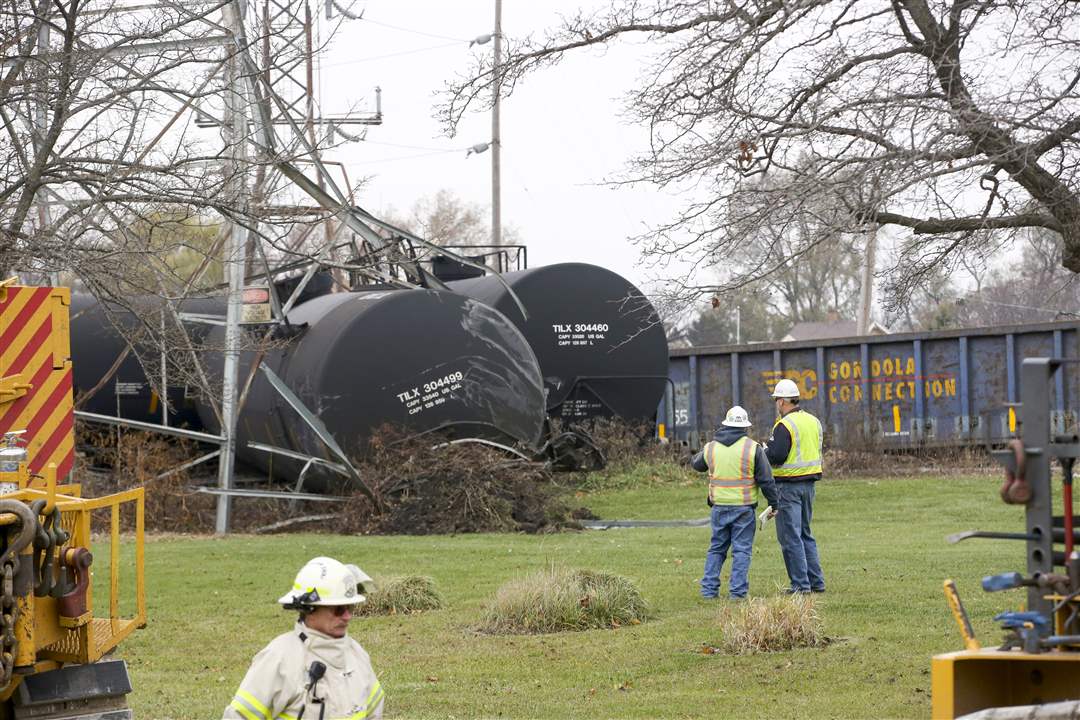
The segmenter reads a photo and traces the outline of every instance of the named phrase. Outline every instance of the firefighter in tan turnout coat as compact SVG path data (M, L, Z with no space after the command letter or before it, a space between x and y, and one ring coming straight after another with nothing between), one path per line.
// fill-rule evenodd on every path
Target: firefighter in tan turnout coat
M343 564L331 558L317 557L308 562L298 573L292 590L278 600L285 609L300 611L300 617L293 629L279 636L256 655L246 675L223 716L230 720L361 720L382 718L383 690L372 669L367 652L346 632L356 606L365 601L364 585L372 580L356 566Z

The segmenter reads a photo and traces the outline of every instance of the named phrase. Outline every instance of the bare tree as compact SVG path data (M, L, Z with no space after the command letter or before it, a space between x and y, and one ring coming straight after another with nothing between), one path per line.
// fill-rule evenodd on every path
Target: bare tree
M733 293L723 300L717 298L707 306L694 314L685 327L673 328L669 335L669 339L691 346L723 345L739 343L777 341L791 325L787 318L770 311L772 301L763 287L758 289Z
M862 236L842 232L845 210L841 207L792 201L790 184L785 181L786 172L780 171L745 182L731 196L728 206L726 229L744 238L736 252L715 258L713 262L722 280L731 285L758 289L757 295L765 299L766 307L790 325L805 321L822 321L832 312L847 318L854 317L859 298Z
M249 13L246 34L228 18L240 15L238 0L11 0L0 5L0 145L0 264L4 277L16 271L33 281L54 272L139 321L134 329L128 321L116 323L128 335L148 338L161 349L187 349L183 328L174 312L168 322L161 321L160 304L133 301L155 295L168 302L196 293L221 292L221 268L231 227L259 239L251 266L260 270L287 260L301 265L325 254L329 263L342 262L324 249L333 242L350 246L351 234L332 235L343 224L329 222L339 208L316 207L275 164L312 155L307 145L292 138L273 147L253 130L255 117L264 112L279 135L300 101L273 95L269 82L320 48L294 48L286 59L277 46L295 46L295 26L282 26L282 18ZM332 183L324 162L312 186ZM333 134L319 140L324 151L342 140ZM241 123L226 111L231 103L247 119ZM379 258L357 262L366 268L387 262ZM301 117L298 135L314 136ZM355 244L340 255L351 258L360 254ZM269 56L263 67L254 63Z
M902 304L886 314L886 322L895 331L926 331L958 327L957 308L956 301L961 291L948 272L942 269L924 277L917 287L913 289L909 302Z
M773 176L771 191L786 214L813 217L819 207L836 208L830 220L837 231L860 231L870 223L901 226L910 230L887 272L890 305L897 306L927 277L965 254L992 254L1018 228L1044 227L1063 237L1062 265L1080 271L1080 169L1077 148L1080 130L1080 5L1057 0L1005 3L988 0L792 0L668 1L614 0L608 12L570 16L543 37L512 42L499 77L504 98L529 73L553 65L569 53L635 35L648 37L655 62L626 101L629 117L650 127L650 150L631 162L624 181L647 181L663 186L687 186L691 199L679 215L641 240L646 255L677 255L693 268L737 254L765 219L730 225L731 202L753 177ZM439 112L451 134L464 111L491 98L492 70L488 57L477 57L477 65L448 88ZM754 279L745 275L715 285L684 282L686 295L726 290ZM774 271L780 259L755 267L758 278Z
M972 268L971 281L957 280L940 273L917 291L916 300L893 316L894 327L907 330L927 330L1025 324L1080 318L1080 283L1076 274L1061 268L1061 237L1055 233L1038 228L1023 232L1014 247L989 259L986 267Z
M977 288L961 295L943 309L942 313L951 313L956 327L968 327L1023 324L1080 318L1080 285L1075 274L1061 268L1061 237L1039 228L1024 234L1019 251L998 259Z
M445 246L466 246L485 245L491 242L491 228L488 210L476 203L468 202L449 189L440 189L434 195L421 197L413 205L407 216L398 218L392 210L387 216L394 224L411 231L438 245ZM519 243L519 233L512 225L503 228L503 237L507 244Z
M128 9L117 3L101 3L17 0L0 6L0 36L8 50L0 86L0 165L4 170L0 183L0 269L29 271L68 271L101 288L128 280L121 258L135 256L141 264L154 264L161 255L130 232L137 222L183 206L190 212L229 211L219 192L222 180L213 145L194 137L190 128L176 127L177 111L222 89L207 81L207 74L220 60L206 48L228 44L224 34L214 34L208 18L224 3L162 3L153 11Z

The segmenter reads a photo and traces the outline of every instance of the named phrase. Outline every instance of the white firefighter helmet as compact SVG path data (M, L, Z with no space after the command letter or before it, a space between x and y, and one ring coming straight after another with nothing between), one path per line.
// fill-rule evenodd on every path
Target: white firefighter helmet
M725 418L721 424L729 427L742 428L750 427L752 424L749 419L747 411L740 406L735 405L728 410Z
M798 387L795 382L790 379L784 378L777 382L772 393L772 397L777 398L800 398L800 393Z
M365 586L372 584L372 579L356 565L342 563L330 557L316 557L305 564L296 575L292 589L277 601L287 609L299 609L303 607L315 606L351 605L366 602Z

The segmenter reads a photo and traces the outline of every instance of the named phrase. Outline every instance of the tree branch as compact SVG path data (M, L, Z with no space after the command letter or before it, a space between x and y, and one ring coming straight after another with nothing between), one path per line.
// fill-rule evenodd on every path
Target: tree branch
M1009 216L987 217L925 218L907 216L889 212L876 212L873 217L874 221L882 225L889 224L911 228L917 234L943 234L998 229L1014 229L1028 227L1042 227L1060 232L1060 225L1054 217L1041 213L1031 213Z

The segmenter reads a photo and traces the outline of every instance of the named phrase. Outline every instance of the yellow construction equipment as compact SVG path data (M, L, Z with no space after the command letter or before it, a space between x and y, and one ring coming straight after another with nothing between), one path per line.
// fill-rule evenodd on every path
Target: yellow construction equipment
M131 688L123 661L100 661L128 635L146 624L144 573L144 497L142 487L95 499L82 498L80 485L69 480L74 460L72 379L68 335L68 288L25 287L6 280L0 284L0 462L0 719L132 718L125 696ZM103 596L95 606L95 592Z
M1027 358L1022 362L1018 429L1023 435L1012 439L1006 448L993 453L1006 467L1006 480L999 493L1005 502L1025 506L1025 533L975 530L950 535L950 543L972 538L1023 541L1025 554L1016 553L1014 562L1026 562L1025 570L988 575L981 580L986 592L1026 591L1024 611L1005 609L994 617L1006 634L1000 646L991 649L979 644L951 580L945 583L946 596L964 636L965 650L935 656L932 661L932 718L946 720L966 715L975 718L1080 717L1080 553L1072 549L1078 537L1073 525L1072 467L1080 452L1080 435L1066 433L1063 414L1053 411L1051 388L1056 384L1057 403L1063 402L1060 380L1065 365L1074 361L1048 358ZM1060 515L1053 512L1052 463L1056 459L1064 473ZM1017 607L1018 597L1003 601L1004 608Z
M981 649L981 645L976 638L966 611L960 598L954 581L950 579L944 581L943 586L947 601L963 636L966 649L977 651Z

